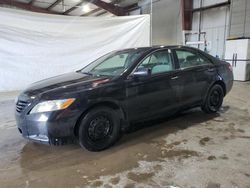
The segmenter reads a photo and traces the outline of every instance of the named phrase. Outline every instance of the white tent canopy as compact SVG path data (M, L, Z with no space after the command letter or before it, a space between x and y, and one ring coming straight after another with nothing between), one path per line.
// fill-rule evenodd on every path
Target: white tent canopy
M23 89L29 84L36 81L60 74L77 70L108 52L119 49L134 47L148 46L150 42L150 19L149 15L117 17L81 17L50 15L29 12L4 8L0 8L0 91L18 90Z

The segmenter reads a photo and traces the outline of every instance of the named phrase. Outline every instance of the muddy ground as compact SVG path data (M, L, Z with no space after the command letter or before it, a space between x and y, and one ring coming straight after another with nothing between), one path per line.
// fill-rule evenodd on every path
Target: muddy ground
M141 127L124 136L114 147L102 152L94 153L83 150L78 145L70 145L58 147L50 147L29 142L21 137L16 128L13 114L14 100L10 100L8 93L4 94L7 100L3 100L4 96L1 94L0 109L0 188L11 187L25 188L32 187L71 188L90 187L122 187L131 188L135 187L196 188L250 188L250 82L242 83L236 82L232 91L225 99L223 107L219 114L211 115L205 114L198 109L191 110L171 119L149 122L145 125L137 125Z

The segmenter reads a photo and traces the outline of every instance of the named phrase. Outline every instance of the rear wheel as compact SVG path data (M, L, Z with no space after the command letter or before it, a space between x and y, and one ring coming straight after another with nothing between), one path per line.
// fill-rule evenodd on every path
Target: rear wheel
M207 113L216 113L221 107L223 102L224 94L223 88L219 85L217 84L213 86L212 87L209 91L205 101L203 105L202 106L202 110Z
M120 120L119 115L116 110L106 107L97 107L88 112L84 117L81 122L81 124L79 130L79 142L81 146L91 151L100 151L105 149L111 146L117 141L120 136Z

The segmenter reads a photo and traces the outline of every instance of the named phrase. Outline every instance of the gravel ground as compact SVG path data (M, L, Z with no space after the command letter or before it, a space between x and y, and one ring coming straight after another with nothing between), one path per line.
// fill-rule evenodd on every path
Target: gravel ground
M225 99L223 107L219 114L209 115L205 114L198 109L193 109L182 114L175 118L139 125L137 129L126 135L113 147L105 151L97 153L89 152L76 145L70 145L58 147L52 147L32 143L23 139L17 131L14 119L14 102L7 93L1 94L0 111L0 187L45 187L58 188L71 187L75 188L82 187L124 187L128 188L139 187L190 188L250 188L250 89L250 82L235 82L233 89ZM5 95L7 100L3 100Z

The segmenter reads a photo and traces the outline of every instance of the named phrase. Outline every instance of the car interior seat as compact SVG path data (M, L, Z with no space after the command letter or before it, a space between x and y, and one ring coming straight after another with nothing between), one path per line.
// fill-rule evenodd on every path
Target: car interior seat
M196 56L192 56L194 55L190 56L186 57L186 58L185 62L182 63L182 67L189 67L197 65L198 59L198 57Z
M172 64L171 64L169 56L166 56L165 54L163 55L159 55L157 58L158 62L157 63L152 69L152 74L158 73L165 72L172 70Z

